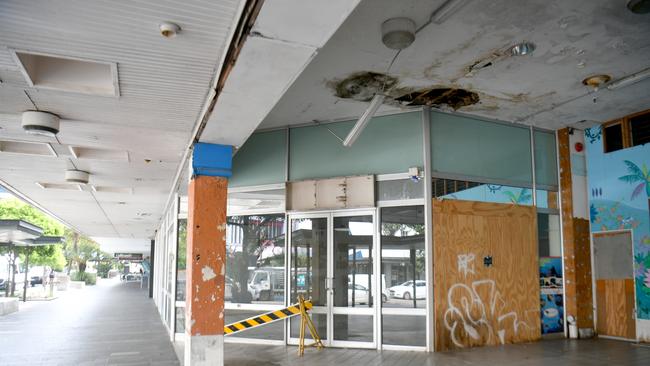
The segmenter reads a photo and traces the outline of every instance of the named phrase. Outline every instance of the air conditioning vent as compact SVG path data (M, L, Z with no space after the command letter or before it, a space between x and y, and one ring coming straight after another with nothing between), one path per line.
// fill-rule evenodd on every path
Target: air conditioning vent
M87 184L89 181L89 173L85 171L77 170L67 170L65 173L65 181L69 183Z
M54 137L59 131L60 120L58 116L51 113L39 111L27 111L22 114L22 127L28 134L41 135L50 137Z

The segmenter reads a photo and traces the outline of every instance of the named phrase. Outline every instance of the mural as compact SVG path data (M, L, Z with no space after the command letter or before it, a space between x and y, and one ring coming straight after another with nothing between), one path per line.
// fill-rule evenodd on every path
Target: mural
M540 264L541 310L541 316L542 334L555 333L564 331L563 318L563 286L562 263L561 257L540 257Z
M589 190L591 230L595 232L614 230L631 229L633 233L634 245L634 258L635 268L634 273L636 292L637 317L641 319L650 319L650 173L648 167L650 163L650 144L641 145L604 154L601 127L597 126L585 131Z
M490 184L484 184L443 196L444 199L454 199L472 201L499 203L509 203L530 206L533 204L532 193L532 189ZM548 204L548 192L541 190L537 190L537 202L539 208L547 208Z

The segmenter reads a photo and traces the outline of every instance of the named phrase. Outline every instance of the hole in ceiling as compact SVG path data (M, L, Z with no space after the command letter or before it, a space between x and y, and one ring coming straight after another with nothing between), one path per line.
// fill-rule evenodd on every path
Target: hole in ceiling
M425 106L438 107L443 105L447 105L455 110L460 108L478 103L480 99L477 93L465 89L455 88L434 88L430 89L425 89L405 94L395 99L402 104L410 106Z
M397 84L397 78L385 74L373 72L358 72L360 73L355 73L342 80L333 82L333 88L337 97L347 99L351 99L359 101L370 101L374 95L382 91L389 90Z

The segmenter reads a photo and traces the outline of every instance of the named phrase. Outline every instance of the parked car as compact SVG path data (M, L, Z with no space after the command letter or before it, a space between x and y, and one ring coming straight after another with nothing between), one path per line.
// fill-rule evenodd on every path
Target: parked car
M252 272L247 285L247 289L254 301L272 301L283 296L284 292L284 268L268 267L260 267Z
M0 279L0 291L5 291L7 285L7 281L5 279L1 278Z
M398 298L406 300L409 300L413 298L413 281L407 281L399 285L395 286L389 288L391 298ZM427 290L426 289L426 282L422 280L415 280L415 299L425 299Z
M359 305L367 305L369 300L370 296L369 292L367 288L359 284L355 284L354 287L350 282L348 285L348 305L358 304Z

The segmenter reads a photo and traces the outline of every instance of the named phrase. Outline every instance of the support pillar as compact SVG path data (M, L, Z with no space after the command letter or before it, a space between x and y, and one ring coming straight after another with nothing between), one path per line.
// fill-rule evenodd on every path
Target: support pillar
M184 358L186 366L222 366L224 357L223 336L226 245L226 219L228 178L231 174L232 147L220 145L196 143L192 155L192 176L189 184L188 201L187 268L186 297L186 333Z
M590 233L586 192L586 179L584 171L584 165L579 162L585 159L574 148L575 143L581 138L582 131L577 131L573 134L566 128L558 131L558 145L560 172L560 197L561 201L564 273L565 298L564 303L566 317L573 316L576 320L578 329L594 329L593 310L593 296L591 266Z

